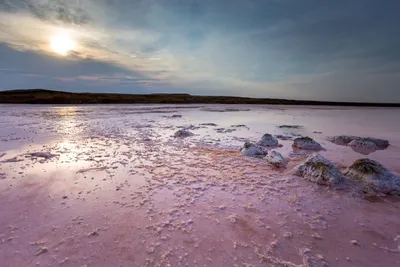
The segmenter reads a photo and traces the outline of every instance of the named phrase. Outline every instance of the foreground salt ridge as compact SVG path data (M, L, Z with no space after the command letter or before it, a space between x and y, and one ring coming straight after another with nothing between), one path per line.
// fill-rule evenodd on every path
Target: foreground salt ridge
M165 137L159 130L160 126L147 121L132 126L136 131L126 134L118 127L105 126L94 138L86 139L78 135L68 136L68 141L47 142L45 147L33 147L14 152L8 152L1 160L16 157L21 161L2 163L1 168L6 174L2 187L1 202L13 206L0 221L0 233L4 235L0 257L13 266L30 266L39 262L39 266L164 266L275 266L326 266L328 262L332 266L378 266L384 260L389 267L398 264L398 251L399 241L395 227L398 223L395 203L369 203L332 190L328 191L290 175L292 169L303 162L309 153L286 155L288 166L279 172L264 159L242 157L237 151L216 150L212 148L202 148L198 138L203 128L192 129L196 135L186 138L170 138L175 129L167 125ZM42 151L58 156L49 158L33 156L29 154ZM385 214L385 228L379 227L381 220L379 214ZM94 136L89 128L87 135ZM25 210L21 218L21 210Z

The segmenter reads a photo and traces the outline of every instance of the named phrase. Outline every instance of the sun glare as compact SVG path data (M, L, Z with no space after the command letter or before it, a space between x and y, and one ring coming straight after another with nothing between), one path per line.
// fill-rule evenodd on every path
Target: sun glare
M50 42L50 46L53 52L57 53L57 54L65 56L66 55L72 50L75 48L75 43L68 35L64 34L59 34L61 35L56 35L51 38Z

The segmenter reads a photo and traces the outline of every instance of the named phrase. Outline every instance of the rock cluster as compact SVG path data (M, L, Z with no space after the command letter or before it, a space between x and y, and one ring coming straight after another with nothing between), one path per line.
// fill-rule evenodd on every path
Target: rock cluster
M377 150L381 150L386 149L389 145L389 141L387 140L368 137L364 137L350 136L340 135L342 136L338 136L328 137L327 140L335 144L345 146L349 146L355 151L359 153L364 154L366 155L376 151Z
M328 186L335 186L343 183L345 185L353 185L357 188L361 188L364 193L371 194L400 195L400 176L393 173L374 160L368 159L360 159L356 161L344 171L342 172L331 162L320 154L316 152L308 156L305 162L296 167L293 171L293 175L301 177L316 184ZM263 158L269 163L279 168L284 166L286 162L283 156L277 151L273 150L268 152L268 148L273 147L278 145L278 140L270 134L265 134L260 141L256 143L246 142L240 152L245 156ZM388 142L384 140L371 138L359 138L351 136L338 136L331 139L332 142L348 146L357 149L373 148L377 149L388 146ZM320 144L309 137L301 137L295 139L292 146L296 148L307 150L321 150L322 148Z
M370 159L360 159L356 161L342 173L329 161L318 153L311 154L305 162L294 169L293 174L315 183L322 185L337 185L346 180L357 187L361 188L364 193L371 195L400 195L400 176L397 175L391 172L379 163Z
M256 144L250 142L246 142L241 150L242 155L253 157L263 158L269 163L279 168L284 166L285 164L285 160L283 156L278 152L273 150L268 153L266 146L259 145L260 142Z

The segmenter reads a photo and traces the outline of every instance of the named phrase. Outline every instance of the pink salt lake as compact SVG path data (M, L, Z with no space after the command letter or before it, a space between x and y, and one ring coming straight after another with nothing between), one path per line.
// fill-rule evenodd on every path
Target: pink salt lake
M395 266L400 266L400 197L386 197L368 201L348 192L320 186L291 175L292 169L305 160L305 156L294 155L291 146L292 141L279 141L284 146L277 149L290 161L285 169L279 170L260 159L242 157L239 152L245 140L256 141L265 133L310 136L320 143L326 149L320 153L342 169L358 159L367 157L376 160L395 173L400 174L400 126L397 122L400 115L400 109L267 106L190 105L186 106L162 105L85 105L81 106L15 105L0 105L0 267L29 266L105 267L126 266ZM388 139L391 145L385 150L380 150L366 156L355 152L349 147L336 145L326 141L326 137L334 135L352 135ZM181 127L190 127L194 135L183 140L171 137ZM299 129L277 128L281 125L302 125ZM49 158L30 156L34 152L44 152ZM204 123L213 123L218 126L200 125ZM171 118L178 113L182 118Z

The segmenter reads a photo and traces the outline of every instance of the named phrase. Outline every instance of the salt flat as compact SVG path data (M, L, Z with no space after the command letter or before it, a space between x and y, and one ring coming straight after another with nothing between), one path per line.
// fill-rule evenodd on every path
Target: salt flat
M396 196L365 198L349 189L342 190L318 185L292 175L294 168L305 160L311 152L293 150L293 139L300 136L310 136L325 149L319 152L342 170L358 159L369 158L379 162L394 173L400 174L400 126L397 122L400 115L400 108L346 108L282 106L220 105L82 105L78 106L36 105L0 105L0 266L269 266L396 266L400 264L400 197ZM282 154L288 163L282 168L276 168L263 159L242 156L239 151L246 141L257 142L265 132L278 137L281 146L274 149ZM361 154L346 146L340 146L327 141L327 136L351 135L384 139L390 142L389 147L369 154ZM173 136L181 128L194 134L185 138Z

